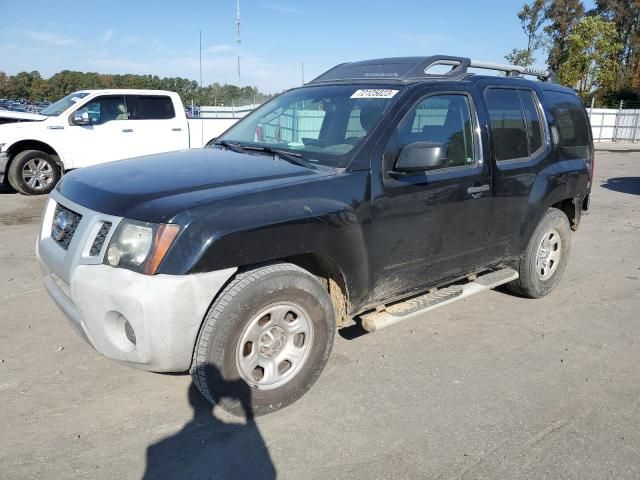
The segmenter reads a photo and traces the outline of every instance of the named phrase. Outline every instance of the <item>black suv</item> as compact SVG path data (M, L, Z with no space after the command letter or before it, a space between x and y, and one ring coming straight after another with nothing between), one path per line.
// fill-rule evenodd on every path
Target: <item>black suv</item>
M153 371L190 371L203 396L238 415L247 408L239 391L250 390L253 414L266 413L286 406L303 395L318 378L330 354L336 329L356 321L371 332L500 284L533 299L548 294L559 282L569 257L572 230L576 230L588 202L594 163L592 139L584 106L574 91L551 83L548 72L476 62L461 57L437 56L373 60L339 65L304 86L283 93L245 117L205 149L176 152L92 167L67 174L48 199L37 247L47 289L79 334L101 354L126 364ZM469 73L472 67L499 71L502 76L482 76Z

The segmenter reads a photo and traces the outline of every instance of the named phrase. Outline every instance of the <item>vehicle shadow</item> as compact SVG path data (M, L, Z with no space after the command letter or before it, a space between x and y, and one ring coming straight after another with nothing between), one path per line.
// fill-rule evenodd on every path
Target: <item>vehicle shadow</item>
M12 188L8 185L1 183L0 184L0 195L7 194L16 194L17 192Z
M600 185L604 188L622 193L632 194L636 195L640 195L640 177L614 177L616 178L611 178Z
M144 480L169 479L276 479L276 472L265 443L254 420L251 403L251 395L249 387L243 381L226 382L217 374L217 381L223 382L224 390L233 393L229 397L240 402L245 412L245 420L237 419L239 423L225 423L212 414L212 405L201 395L192 383L188 391L188 399L193 411L193 418L178 432L148 447Z

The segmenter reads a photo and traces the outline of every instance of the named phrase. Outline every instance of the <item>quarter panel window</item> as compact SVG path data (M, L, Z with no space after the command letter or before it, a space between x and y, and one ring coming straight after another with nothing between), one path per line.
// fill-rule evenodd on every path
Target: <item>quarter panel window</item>
M566 157L571 158L589 158L591 153L589 130L589 125L583 105L577 96L561 92L546 91L544 94L555 122L555 126L558 134L558 146Z
M456 94L430 96L421 100L403 120L396 130L396 137L400 149L417 142L427 142L437 144L441 147L441 164L436 168L449 168L470 165L476 162L476 147L474 142L472 117L469 99L466 95Z

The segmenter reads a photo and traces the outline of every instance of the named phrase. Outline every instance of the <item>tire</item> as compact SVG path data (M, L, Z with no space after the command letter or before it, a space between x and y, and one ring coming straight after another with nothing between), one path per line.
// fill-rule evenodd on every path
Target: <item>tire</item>
M59 167L52 156L44 152L36 150L26 150L16 154L10 164L7 177L10 185L17 191L26 195L36 195L47 194L51 192L61 177L61 172Z
M323 371L332 349L336 328L333 304L327 291L315 276L294 264L280 263L255 268L238 274L225 288L209 309L197 339L190 373L197 388L213 405L218 404L234 415L252 417L276 411L296 401L310 389Z
M547 295L554 289L561 279L567 264L571 248L571 230L567 217L562 211L551 207L544 215L531 237L524 252L519 261L519 278L507 285L510 290L518 294L531 298L540 298Z

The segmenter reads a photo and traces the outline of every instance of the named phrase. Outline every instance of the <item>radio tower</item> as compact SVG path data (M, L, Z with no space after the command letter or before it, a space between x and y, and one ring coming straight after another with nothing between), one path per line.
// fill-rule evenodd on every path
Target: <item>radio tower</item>
M238 83L238 87L241 88L241 79L240 58L240 45L241 41L240 34L240 24L241 26L240 17L240 0L237 0L236 13L236 42L238 46L237 67Z

